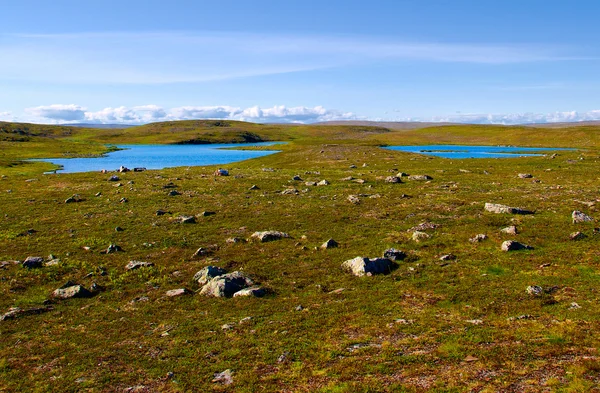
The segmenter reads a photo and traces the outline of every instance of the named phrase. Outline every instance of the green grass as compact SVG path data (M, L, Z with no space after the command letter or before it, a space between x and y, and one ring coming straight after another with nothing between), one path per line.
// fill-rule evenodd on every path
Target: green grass
M442 127L413 131L392 131L380 128L332 126L267 126L244 123L185 122L157 124L121 130L83 130L60 127L11 125L25 141L0 141L0 261L53 254L62 260L58 266L29 271L14 265L0 271L0 313L11 307L39 307L52 291L71 279L89 287L94 281L106 289L94 298L56 302L52 311L0 323L0 391L112 392L143 384L148 391L333 392L591 391L598 383L598 336L594 333L600 319L598 284L600 256L594 222L574 226L569 215L576 209L598 218L596 207L581 202L595 202L600 184L596 128L542 130L514 127ZM105 143L174 143L193 139L227 143L250 133L263 139L288 141L281 153L226 166L233 176L214 178L212 167L179 168L120 174L124 186L116 188L100 173L43 175L49 164L20 161L24 158L97 154L106 151ZM558 156L509 159L446 160L379 149L379 144L398 143L465 143L587 147L581 151L559 152ZM172 299L163 297L166 290L183 287L198 290L192 275L208 264L245 271L272 292L263 299L210 299L196 295ZM341 262L356 256L378 257L388 247L400 248L410 255L391 275L356 278L340 271ZM288 232L293 238L271 243L226 244L227 237L249 237L252 232L269 229ZM483 211L485 201L536 209L534 216L495 215ZM383 178L400 171L433 176L432 182L384 183ZM410 228L428 220L439 225L428 241L412 242ZM502 253L499 244L511 238L536 247L531 251ZM525 294L527 285L559 286L555 293L538 298ZM177 224L172 216L216 211L192 225ZM228 387L212 383L213 374L227 369L234 371L234 384ZM153 267L128 273L123 267L132 259L154 262ZM330 186L312 187L291 180L296 173L306 180L330 180ZM218 245L211 257L192 259L196 248ZM346 197L359 194L381 195L353 206ZM341 243L338 249L314 250L330 237ZM184 195L169 197L162 187L172 181ZM99 253L111 243L119 244L125 252L107 255ZM501 235L500 228L514 224L521 230L517 236ZM277 193L289 186L308 191L295 196ZM475 245L467 240L480 232L490 238ZM589 237L570 242L569 234L579 229ZM85 200L65 205L64 200L76 192ZM438 257L451 252L457 260L442 264ZM517 178L517 173L532 173L540 182ZM350 175L367 181L363 184L339 180ZM169 210L173 215L155 216L156 209ZM276 361L282 353L289 353L285 363ZM233 330L222 331L222 324L234 324ZM147 302L130 302L141 296L149 297ZM569 309L573 301L582 308ZM255 183L261 190L248 190Z

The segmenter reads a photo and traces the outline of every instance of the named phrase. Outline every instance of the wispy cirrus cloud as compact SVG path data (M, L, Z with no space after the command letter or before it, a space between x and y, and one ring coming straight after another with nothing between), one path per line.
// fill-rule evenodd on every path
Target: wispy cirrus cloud
M381 61L392 62L418 61L431 62L453 62L487 64L508 64L545 61L561 61L576 58L565 48L545 45L410 42L387 38L358 36L344 37L301 35L276 35L212 32L151 32L147 33L98 33L31 35L0 35L0 52L6 58L20 61L0 62L0 79L46 81L56 83L91 84L151 84L201 82L306 71Z
M275 106L268 108L262 108L258 106L243 108L228 106L187 106L165 109L156 105L149 105L130 107L110 107L95 111L91 111L84 107L72 104L55 104L25 109L26 113L30 116L32 121L41 122L66 123L94 123L141 124L162 121L202 119L212 119L235 120L263 123L309 123L333 120L350 120L362 119L353 113L327 109L321 106L311 107L299 107Z

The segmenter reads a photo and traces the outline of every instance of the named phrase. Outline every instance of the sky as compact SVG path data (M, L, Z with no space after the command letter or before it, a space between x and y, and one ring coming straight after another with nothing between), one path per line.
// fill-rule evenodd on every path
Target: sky
M190 119L227 119L257 122L308 123L333 120L434 121L510 124L567 121L600 120L600 24L596 23L600 8L598 0L559 1L555 0L422 0L405 1L369 0L207 1L159 0L0 0L0 120L45 123L111 123L140 124L158 121Z

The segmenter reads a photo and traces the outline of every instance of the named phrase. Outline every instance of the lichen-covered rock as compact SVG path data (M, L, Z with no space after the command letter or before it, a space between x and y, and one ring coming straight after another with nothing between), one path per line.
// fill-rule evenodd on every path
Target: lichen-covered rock
M46 312L51 311L53 308L49 306L43 307L37 307L26 309L22 309L18 307L9 308L8 312L0 316L0 321L4 321L12 319L16 319L24 316L40 314Z
M125 267L126 270L134 270L138 269L142 267L150 267L154 266L154 264L150 262L146 262L133 260L128 262L128 263Z
M593 221L593 218L579 211L573 211L572 214L572 220L574 224L578 223L589 222Z
M501 229L500 232L502 233L514 235L518 234L518 230L516 226L512 225Z
M253 286L254 282L242 272L237 271L219 276L213 278L204 285L199 294L212 297L232 297L237 292L241 290Z
M327 249L336 248L340 245L333 239L330 239L328 240L319 247L322 249Z
M324 179L324 180L319 181L317 184L317 186L326 186L330 184L329 181L328 181Z
M395 264L390 260L386 258L375 258L371 259L363 257L357 257L342 263L342 269L347 271L356 276L361 276L379 274L386 274L392 271Z
M478 243L483 241L487 239L488 238L487 235L483 234L478 234L468 240L472 243Z
M216 277L221 276L228 272L224 269L219 267L213 266L206 266L195 274L193 278L200 285L205 285L207 282Z
M42 257L36 256L29 256L23 261L22 266L29 269L38 268L44 267L43 266L44 260Z
M401 178L397 176L389 176L385 178L385 182L388 183L394 183L392 184L402 183Z
M424 232L418 231L414 231L412 235L412 239L416 242L419 242L424 241L430 238L430 235Z
M257 286L253 286L253 287L246 288L236 292L233 295L233 297L261 297L265 295L266 293L265 289L262 288Z
M356 195L349 195L347 199L350 202L354 204L359 204L360 202L360 198Z
M533 178L533 175L532 175L528 173L519 173L518 176L519 178L524 179Z
M412 176L408 176L409 181L410 180L417 181L426 181L434 179L431 176L427 175L410 175Z
M535 285L533 286L529 286L526 288L526 292L530 295L535 296L541 296L544 292L543 288L539 286Z
M570 234L570 239L573 240L578 241L576 240L581 240L587 237L585 234L579 231L575 232Z
M501 246L501 250L506 252L510 251L527 250L531 250L534 248L532 247L515 241L509 240L508 241L504 241Z
M62 287L57 289L52 293L52 297L63 300L73 298L88 298L93 296L93 293L88 290L81 285L69 282Z
M180 216L179 219L180 222L184 224L189 224L196 223L196 217L194 216Z
M489 203L485 203L484 209L489 212L500 214L520 214L524 215L529 214L534 214L534 212L526 209L515 207L511 207L506 205Z
M262 242L266 242L279 240L285 238L289 238L290 236L286 233L285 233L278 231L265 231L261 232L256 232L251 235L251 237L257 239Z
M175 297L187 295L192 294L193 293L189 290L185 288L177 288L179 289L174 289L167 291L165 295L168 297Z

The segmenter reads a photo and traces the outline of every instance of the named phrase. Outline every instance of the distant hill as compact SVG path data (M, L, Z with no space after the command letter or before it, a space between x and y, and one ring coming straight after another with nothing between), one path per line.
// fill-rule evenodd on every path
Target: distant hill
M459 123L439 122L398 122L376 121L330 121L326 122L313 123L313 125L330 125L353 126L358 126L381 127L387 128L391 130L413 130L437 126L455 125Z
M524 124L522 125L528 127L543 128L564 128L584 126L600 126L600 121L581 121L577 122L566 122L546 123L542 123Z
M85 128L104 129L122 129L134 127L138 126L140 125L120 124L105 124L85 123L76 123L72 124L63 124L66 126Z

